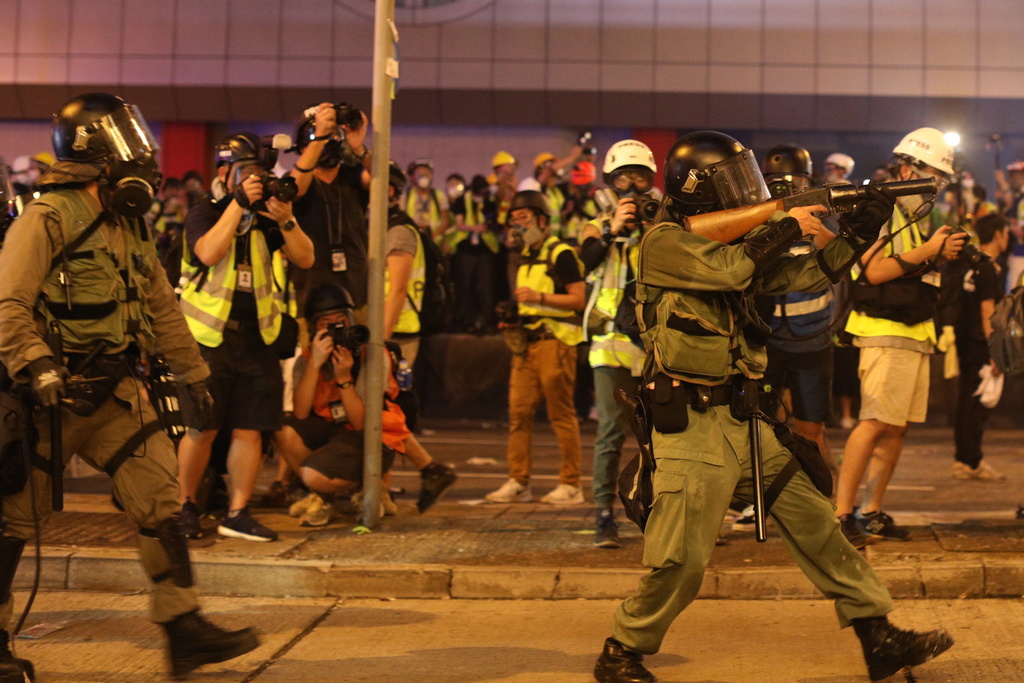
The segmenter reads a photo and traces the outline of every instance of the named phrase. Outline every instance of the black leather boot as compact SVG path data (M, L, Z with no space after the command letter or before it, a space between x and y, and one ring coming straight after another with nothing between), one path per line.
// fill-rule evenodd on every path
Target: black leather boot
M950 648L954 643L953 638L944 630L938 630L921 633L900 629L892 625L886 617L852 619L852 625L861 643L871 681L881 680L893 675L903 668L923 664Z
M595 664L594 673L595 679L600 683L655 683L657 678L642 665L643 655L627 650L623 644L610 636L605 642L603 651Z
M179 680L185 679L191 671L202 665L224 661L244 654L259 646L259 641L253 629L247 628L235 631L226 631L205 620L197 610L178 616L172 621L162 625L168 636L172 678Z
M11 651L9 645L9 633L5 630L0 630L0 683L22 683L35 681L35 674L33 664L28 660L16 658Z

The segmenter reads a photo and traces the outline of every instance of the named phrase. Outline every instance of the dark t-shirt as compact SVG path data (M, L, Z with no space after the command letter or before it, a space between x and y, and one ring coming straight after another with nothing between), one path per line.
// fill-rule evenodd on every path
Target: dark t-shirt
M943 274L943 278L954 278L948 285L960 288L959 300L953 324L955 330L957 351L961 362L977 365L986 364L989 359L989 352L982 324L981 309L981 302L987 300L998 301L1001 295L1000 280L994 263L988 258L984 258L977 267L972 269L963 259L952 262L950 266Z
M342 164L335 180L328 184L314 178L306 194L294 203L294 213L299 224L313 242L315 254L314 265L308 271L291 267L289 275L296 286L300 308L310 288L325 282L343 286L349 293L357 309L365 306L367 295L367 262L368 228L366 221L366 212L369 196L362 186L362 167ZM334 270L334 261L342 257L333 255L337 250L344 253L345 270Z
M194 246L217 222L233 198L229 195L216 202L208 201L200 201L189 210L185 223L185 231L189 254L190 263L197 267L202 267L202 263L195 253ZM256 303L253 293L237 291L233 295L229 318L238 321L256 322L258 318ZM271 254L283 246L284 239L276 223L267 217L256 214L254 223L251 229L261 231L266 238L268 249ZM240 237L236 237L236 265L247 262L251 251L251 235L248 233Z

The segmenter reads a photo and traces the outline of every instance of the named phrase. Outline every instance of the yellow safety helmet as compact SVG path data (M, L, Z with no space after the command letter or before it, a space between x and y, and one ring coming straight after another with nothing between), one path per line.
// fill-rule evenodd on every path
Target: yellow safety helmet
M509 153L503 150L501 150L495 154L492 160L492 168L497 168L497 167L509 164L516 164L516 159Z

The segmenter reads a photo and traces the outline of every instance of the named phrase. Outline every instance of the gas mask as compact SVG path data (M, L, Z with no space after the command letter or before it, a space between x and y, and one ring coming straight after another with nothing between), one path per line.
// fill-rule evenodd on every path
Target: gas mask
M517 226L512 229L510 235L511 248L516 249L520 249L524 246L528 247L532 249L543 241L544 237L543 230L535 224L525 228Z
M419 175L415 180L416 185L421 189L425 190L431 187L432 178L428 175Z
M147 212L153 203L156 189L161 185L162 177L155 156L148 154L137 160L125 161L116 158L111 162L107 175L107 187L111 194L111 206L119 214L127 218L139 218Z
M152 206L155 191L162 179L156 156L160 148L139 109L133 105L126 105L107 114L88 126L79 126L73 148L86 150L91 136L99 131L112 154L106 174L106 186L111 195L111 205L116 212L128 218L139 218Z
M326 169L333 169L341 164L343 156L343 144L341 140L332 138L326 142L317 163L318 167Z

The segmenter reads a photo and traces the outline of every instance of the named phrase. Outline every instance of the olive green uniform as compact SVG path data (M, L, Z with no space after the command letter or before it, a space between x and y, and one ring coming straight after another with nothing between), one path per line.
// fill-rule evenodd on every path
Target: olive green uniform
M688 383L711 386L729 383L736 375L759 380L766 366L765 346L743 331L749 324L766 331L767 327L752 309L753 294L775 295L793 291L819 291L830 284L817 259L821 258L830 270L843 270L855 252L845 238L834 238L819 254L784 256L758 273L741 246L709 241L674 224L661 224L647 233L641 245L637 290L638 315L648 356L647 377L660 373ZM699 410L687 406L689 424L683 432L653 434L653 450L657 465L654 477L654 502L645 532L644 565L651 569L636 593L621 604L613 619L613 636L630 649L642 653L656 653L671 622L696 597L731 497L753 502L748 423L734 418L727 404ZM886 615L893 607L888 593L863 557L843 537L831 502L819 493L801 470L786 485L770 510L777 530L804 573L826 595L834 599L841 626L850 626L850 619ZM765 483L767 487L791 457L771 432L761 426Z
M205 379L210 374L178 308L175 297L144 226L121 219L107 219L63 267L70 280L71 309L80 318L85 310L110 311L92 320L76 320L68 315L59 279L51 269L51 261L101 213L97 200L84 189L58 189L34 202L10 228L0 258L0 357L12 378L28 381L27 365L34 360L52 355L42 334L46 320L57 320L63 332L64 352L82 355L101 339L109 342L108 361L129 363L125 350L164 356L180 385ZM90 417L82 417L62 408L63 454L65 462L75 452L95 467L111 474L115 493L133 522L140 527L139 553L146 575L157 578L152 592L151 615L160 624L198 608L195 589L179 587L170 575L170 562L158 539L145 534L179 511L176 456L172 443L159 426L157 417L139 380L130 375L120 380L113 392ZM4 535L30 540L34 535L29 485L19 493L2 498ZM37 509L43 523L52 515L48 475L33 467ZM34 421L40 437L36 453L47 461L50 457L48 411L40 411ZM7 627L11 617L13 599L0 606L0 629ZM125 447L131 454L116 469L110 461Z

